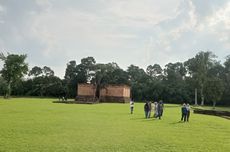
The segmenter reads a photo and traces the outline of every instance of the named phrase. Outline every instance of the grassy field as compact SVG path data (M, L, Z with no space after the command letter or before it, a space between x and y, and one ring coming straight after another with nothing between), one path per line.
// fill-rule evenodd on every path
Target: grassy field
M144 119L143 104L135 104L134 115L129 115L129 104L97 104L93 105L65 104L52 103L53 99L31 99L19 98L7 100L0 99L0 152L10 151L11 152L24 152L29 151L34 152L38 151L47 152L61 152L65 151L76 152L90 151L101 152L148 152L153 151L164 152L226 152L230 151L230 121L226 119L218 117L205 115L191 114L191 118L189 123L183 123L179 122L180 118L180 107L175 105L166 105L163 118L162 120L150 119L148 120Z

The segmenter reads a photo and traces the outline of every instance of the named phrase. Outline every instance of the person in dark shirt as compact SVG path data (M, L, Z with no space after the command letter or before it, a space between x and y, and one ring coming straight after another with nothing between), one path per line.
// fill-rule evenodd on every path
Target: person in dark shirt
M159 111L160 109L161 118L163 116L164 104L162 100L159 101L160 107Z
M149 109L149 105L147 101L144 106L145 116L146 120L148 117Z
M186 104L184 103L181 109L182 114L181 121L184 121L185 123L187 116L187 111Z
M158 114L157 116L160 120L163 114L163 110L164 106L163 101L160 101L157 105L157 112Z

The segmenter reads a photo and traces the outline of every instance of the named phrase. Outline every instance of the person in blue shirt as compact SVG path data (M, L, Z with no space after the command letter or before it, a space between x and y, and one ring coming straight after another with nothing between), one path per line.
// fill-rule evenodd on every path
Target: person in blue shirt
M186 104L184 103L181 109L182 114L181 121L184 121L185 123L187 116L187 111Z
M163 114L163 111L164 105L162 100L161 99L157 105L158 116L157 116L160 120Z

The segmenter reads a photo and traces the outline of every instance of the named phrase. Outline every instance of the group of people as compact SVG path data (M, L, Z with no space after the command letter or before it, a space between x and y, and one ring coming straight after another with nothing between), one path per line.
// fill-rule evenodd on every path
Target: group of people
M145 103L144 108L145 114L145 118L147 119L151 117L151 112L153 112L153 117L155 118L159 118L160 120L163 115L163 110L164 106L163 101L155 102L151 103L153 102L149 101Z
M153 117L155 118L159 118L160 120L163 114L163 112L164 106L163 101L155 102L147 101L144 106L145 118L147 119L151 117L151 113L153 112ZM131 114L133 114L134 107L134 103L132 99L130 102L130 106Z
M153 117L155 118L159 118L160 120L163 115L164 105L163 101L155 102L147 101L144 106L145 118L147 119L151 117L151 113L153 112ZM190 113L190 105L184 103L181 108L182 118L181 116L181 121L187 122L189 121ZM134 108L134 102L132 99L130 102L130 106L131 114L133 114Z
M187 122L186 121L188 122L189 121L190 113L190 106L191 105L187 104L184 103L181 108L182 118L181 116L181 121Z

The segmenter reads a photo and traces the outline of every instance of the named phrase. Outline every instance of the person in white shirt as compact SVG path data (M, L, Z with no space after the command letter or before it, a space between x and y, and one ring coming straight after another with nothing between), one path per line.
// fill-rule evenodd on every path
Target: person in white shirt
M130 100L130 108L131 114L133 114L134 108L134 101L132 100Z
M189 122L190 112L190 105L188 104L186 104L187 113L186 117L186 121Z

